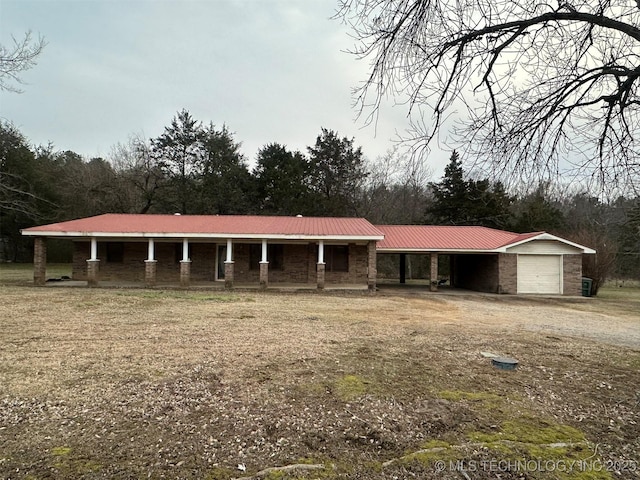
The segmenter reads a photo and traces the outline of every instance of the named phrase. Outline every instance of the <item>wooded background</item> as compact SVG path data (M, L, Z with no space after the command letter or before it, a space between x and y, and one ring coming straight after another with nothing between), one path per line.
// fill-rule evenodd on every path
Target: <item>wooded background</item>
M426 162L414 155L401 155L396 150L374 160L368 160L353 139L341 137L337 132L323 128L306 152L290 151L285 144L269 143L260 150L252 168L240 150L240 143L228 127L200 122L182 109L158 137L148 139L135 136L113 147L108 158L85 158L72 151L58 151L51 145L33 146L11 122L0 121L0 261L30 262L32 258L32 239L21 237L20 228L106 213L256 214L265 215L358 216L377 224L479 225L517 232L547 231L597 249L598 256L585 256L585 275L601 280L607 277L640 279L640 199L622 196L606 200L577 185L564 185L547 182L508 188L491 178L478 178L465 172L463 159L454 150L442 178L434 179ZM71 242L50 242L49 262L70 262Z

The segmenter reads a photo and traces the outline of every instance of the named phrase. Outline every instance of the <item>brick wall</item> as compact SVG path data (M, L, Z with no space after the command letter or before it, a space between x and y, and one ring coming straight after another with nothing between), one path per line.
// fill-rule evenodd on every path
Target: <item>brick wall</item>
M517 294L517 254L498 254L498 293L509 294Z
M145 277L145 261L148 253L148 244L144 242L124 242L122 261L116 263L107 261L107 242L98 242L99 279L103 281L128 281L143 282ZM282 270L269 269L269 283L316 283L317 246L313 244L284 244ZM165 242L155 241L156 276L157 282L180 282L180 260L182 260L182 242ZM191 282L215 281L216 256L217 244L190 243ZM326 272L326 283L367 283L367 246L351 244L349 250L349 272ZM259 283L259 269L250 269L250 244L233 244L234 279L236 283ZM75 280L87 280L87 261L90 257L90 241L85 241L74 242L72 275Z
M577 296L581 295L582 267L582 254L573 254L569 255L565 254L563 257L563 295Z

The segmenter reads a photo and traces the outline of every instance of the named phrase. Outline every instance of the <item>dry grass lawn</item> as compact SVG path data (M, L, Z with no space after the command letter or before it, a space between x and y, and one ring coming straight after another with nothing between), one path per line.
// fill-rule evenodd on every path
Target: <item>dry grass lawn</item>
M640 290L603 292L602 299L577 300L500 297L409 295L233 293L186 291L48 288L23 287L20 273L0 269L0 392L0 478L173 478L216 479L236 478L499 479L640 479L640 344L635 345L634 332L640 332ZM493 352L519 359L517 371L499 371L480 352ZM597 335L575 334L584 320L592 332L619 332L600 341Z

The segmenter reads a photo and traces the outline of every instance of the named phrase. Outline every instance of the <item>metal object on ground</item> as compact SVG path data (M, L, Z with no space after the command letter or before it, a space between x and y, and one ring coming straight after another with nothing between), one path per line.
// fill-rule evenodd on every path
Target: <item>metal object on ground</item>
M492 364L496 367L500 369L507 370L515 370L518 364L518 361L512 358L504 357L496 357L492 359Z

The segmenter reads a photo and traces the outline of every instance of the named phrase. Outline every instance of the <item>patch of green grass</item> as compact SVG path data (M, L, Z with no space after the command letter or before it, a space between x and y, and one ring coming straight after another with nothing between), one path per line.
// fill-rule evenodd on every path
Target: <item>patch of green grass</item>
M51 453L52 455L61 457L64 456L68 456L72 451L71 447L61 446L59 447L55 447L51 449Z
M8 285L28 285L33 283L33 263L0 263L0 283ZM53 264L47 264L46 271L46 278L59 278L63 276L71 276L72 268L71 264Z
M475 402L499 402L503 399L498 395L487 392L476 392L454 391L444 390L446 391L441 391L437 394L440 398L452 401L461 401L463 400Z
M59 446L51 449L51 453L55 458L53 465L66 478L76 478L87 474L96 472L102 470L102 465L96 461L82 457L76 457L73 448L66 446Z
M334 387L334 391L339 398L344 401L351 401L365 394L367 390L366 382L360 377L356 375L346 375L336 380Z

